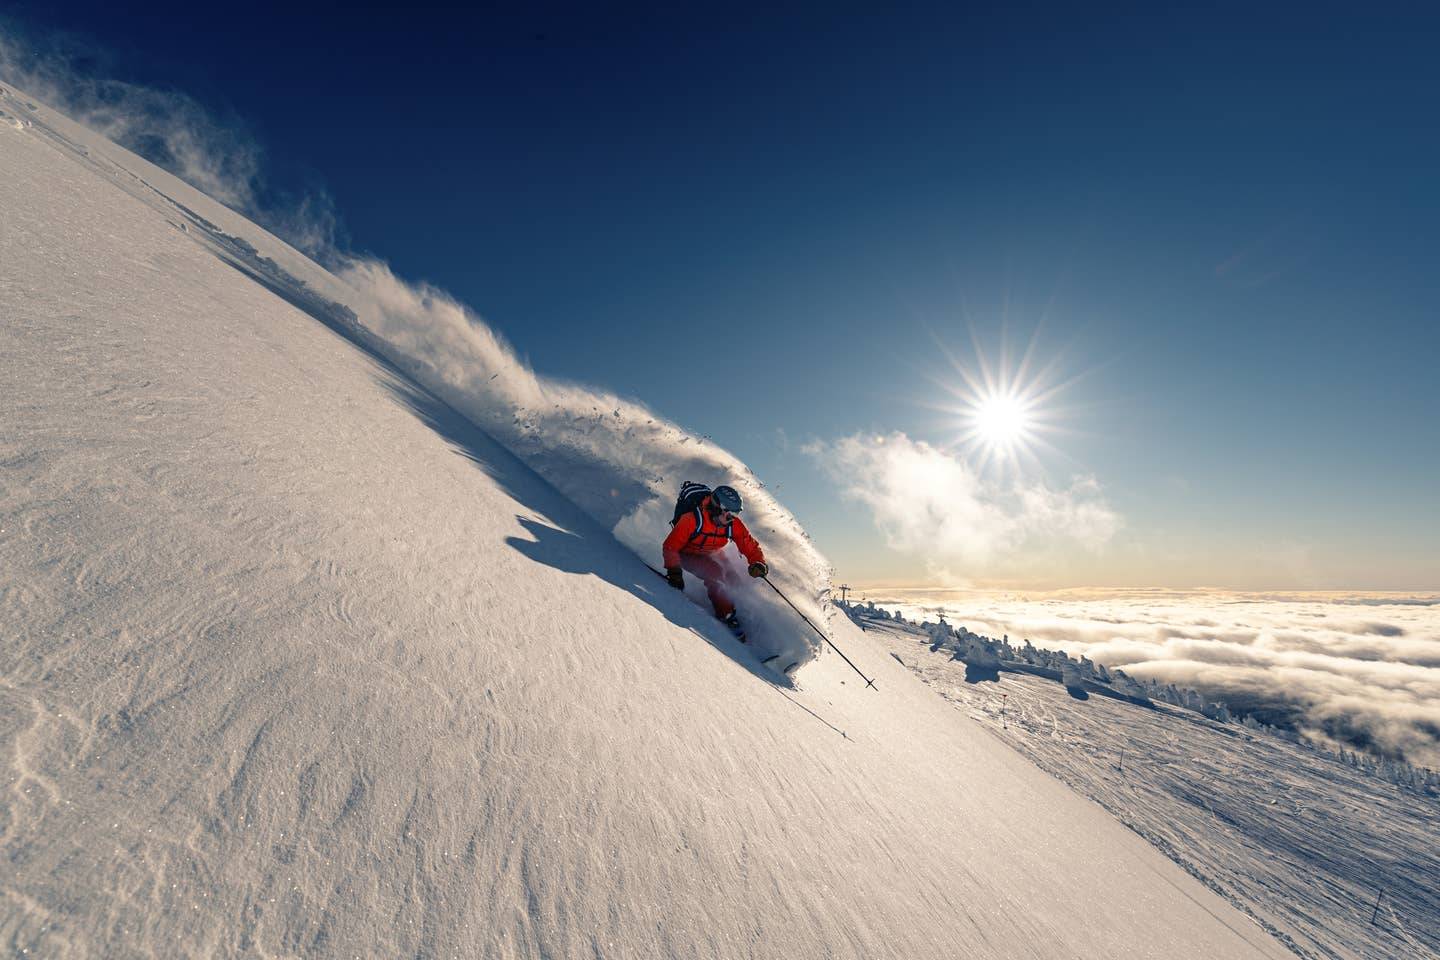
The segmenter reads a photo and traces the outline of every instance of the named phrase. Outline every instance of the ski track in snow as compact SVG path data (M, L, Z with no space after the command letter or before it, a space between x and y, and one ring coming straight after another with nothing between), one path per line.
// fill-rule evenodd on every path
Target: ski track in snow
M0 126L0 397L0 856L0 943L12 956L819 957L1115 958L1284 957L1276 941L1106 815L967 723L842 618L831 624L836 642L878 679L871 692L834 655L819 656L790 688L770 676L707 615L650 574L606 525L362 341L310 298L340 289L277 242L157 170L36 108L29 127ZM220 232L266 251L242 263L215 246ZM265 258L308 280L305 289L266 283ZM195 231L148 183L220 230Z
M966 683L966 665L948 649L930 650L931 638L918 629L867 617L865 628L932 688L1050 774L1096 802L1208 886L1273 931L1300 957L1377 960L1440 957L1440 887L1436 887L1440 803L1408 792L1318 753L1159 702L1149 709L1099 696L1077 701L1062 685L1036 676L1004 672L998 682ZM1379 896L1381 923L1370 923Z

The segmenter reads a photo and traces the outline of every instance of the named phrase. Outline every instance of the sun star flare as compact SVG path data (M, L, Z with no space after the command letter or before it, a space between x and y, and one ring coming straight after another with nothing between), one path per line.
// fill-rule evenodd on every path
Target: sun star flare
M1000 451L1010 450L1028 439L1032 424L1024 398L1013 394L993 394L983 398L973 412L974 429L980 440L993 450Z

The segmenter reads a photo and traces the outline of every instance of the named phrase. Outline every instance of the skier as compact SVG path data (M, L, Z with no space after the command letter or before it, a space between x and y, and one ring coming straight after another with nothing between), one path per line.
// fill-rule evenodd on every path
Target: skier
M740 552L749 562L748 572L752 578L765 577L769 570L761 548L737 515L741 510L741 497L732 487L722 485L707 493L702 485L687 483L683 489L672 530L663 542L662 550L667 579L672 587L684 590L683 569L703 579L715 613L742 643L746 638L728 591L729 570L717 555L732 538ZM681 512L688 502L696 499L700 502L686 512Z

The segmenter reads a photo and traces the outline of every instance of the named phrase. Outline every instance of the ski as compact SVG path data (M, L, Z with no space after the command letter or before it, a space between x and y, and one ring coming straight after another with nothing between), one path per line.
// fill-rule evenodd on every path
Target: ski
M761 660L762 665L767 667L776 672L782 674L787 677L792 677L799 666L798 661L793 661L782 668L778 665L782 662L782 658L780 654L775 654Z

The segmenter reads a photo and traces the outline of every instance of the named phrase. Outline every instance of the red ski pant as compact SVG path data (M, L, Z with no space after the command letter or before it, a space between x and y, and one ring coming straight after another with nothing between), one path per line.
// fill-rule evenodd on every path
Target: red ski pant
M729 595L730 571L717 557L704 554L680 553L681 566L684 570L702 579L716 615L721 618L728 616L734 609L734 604Z

